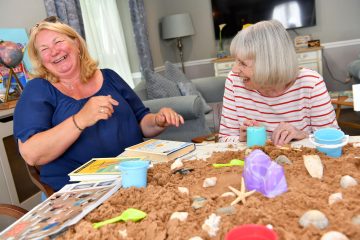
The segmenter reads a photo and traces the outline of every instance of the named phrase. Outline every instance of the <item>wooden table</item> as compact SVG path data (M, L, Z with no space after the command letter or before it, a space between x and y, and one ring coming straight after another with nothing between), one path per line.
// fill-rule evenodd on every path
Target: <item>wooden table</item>
M336 110L335 108L336 114L336 118L338 121L339 125L340 125L357 129L360 129L360 124L352 122L342 121L339 120L341 112L342 106L347 106L353 108L354 106L354 105L353 101L347 101L348 97L349 96L339 96L338 98L334 99L331 100L332 104L336 105Z

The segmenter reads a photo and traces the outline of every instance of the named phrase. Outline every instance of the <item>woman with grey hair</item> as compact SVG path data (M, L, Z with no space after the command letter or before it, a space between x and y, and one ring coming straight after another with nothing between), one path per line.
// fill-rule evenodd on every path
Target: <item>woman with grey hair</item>
M246 141L246 129L250 126L264 125L274 144L279 145L287 144L292 140L298 140L306 138L308 134L321 127L338 127L334 110L322 76L313 70L299 67L293 42L281 23L275 20L259 22L239 32L231 42L230 51L235 60L235 64L228 76L226 81L223 102L223 108L220 127L219 140L225 142Z

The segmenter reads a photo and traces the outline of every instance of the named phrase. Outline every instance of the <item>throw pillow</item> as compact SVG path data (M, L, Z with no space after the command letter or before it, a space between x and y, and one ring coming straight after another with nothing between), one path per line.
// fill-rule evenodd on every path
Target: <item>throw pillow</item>
M165 64L165 77L170 80L177 84L178 88L179 88L181 93L183 96L192 95L199 95L203 104L204 108L204 112L205 114L209 113L212 109L206 102L201 93L197 90L195 86L176 65L170 62L166 61Z
M148 99L152 99L163 98L168 97L181 96L181 93L176 83L170 81L161 75L152 71L147 69L146 71L145 69L146 90L147 90Z

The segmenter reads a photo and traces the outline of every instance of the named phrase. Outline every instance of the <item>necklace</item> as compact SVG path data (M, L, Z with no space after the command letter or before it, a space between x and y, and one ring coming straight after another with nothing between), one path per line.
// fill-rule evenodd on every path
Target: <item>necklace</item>
M74 90L74 85L70 82L66 82L60 81L60 83L68 89L72 91Z

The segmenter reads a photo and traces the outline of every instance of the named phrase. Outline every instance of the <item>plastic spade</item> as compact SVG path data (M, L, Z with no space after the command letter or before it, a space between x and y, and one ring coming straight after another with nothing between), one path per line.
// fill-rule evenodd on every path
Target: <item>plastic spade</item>
M106 220L97 223L93 223L92 226L96 229L108 224L114 223L120 221L131 221L136 222L146 217L147 215L146 213L140 210L132 208L130 208L126 210L119 216Z
M213 167L218 168L224 167L235 166L244 166L244 161L239 159L232 159L229 163L221 164L212 164Z

